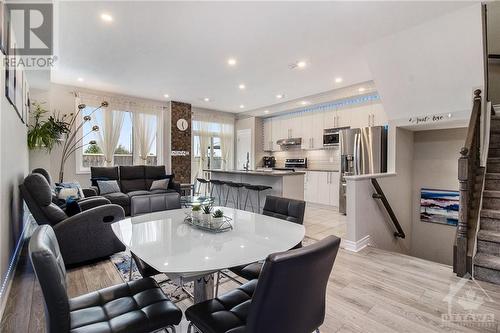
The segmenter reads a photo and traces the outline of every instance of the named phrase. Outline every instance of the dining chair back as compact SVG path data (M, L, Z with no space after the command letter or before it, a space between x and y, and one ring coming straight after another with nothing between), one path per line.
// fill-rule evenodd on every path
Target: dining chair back
M302 225L304 220L305 208L306 204L305 201L286 198L269 195L267 195L263 210L263 215L271 216L277 218L282 219Z
M325 315L325 308L326 288L340 244L340 237L330 236L314 244L294 250L272 254L267 258L260 276L251 304L247 319L247 332L269 333L274 332L312 332L322 325Z

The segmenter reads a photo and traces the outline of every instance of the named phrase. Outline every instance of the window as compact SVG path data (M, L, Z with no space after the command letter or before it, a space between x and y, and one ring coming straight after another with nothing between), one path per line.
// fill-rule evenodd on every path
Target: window
M81 111L80 119L86 116L91 116L91 120L84 123L79 134L84 137L81 143L83 146L77 153L77 172L88 172L92 166L106 166L106 159L104 153L104 149L100 147L101 137L104 134L104 140L109 139L109 134L105 134L104 129L104 112L115 112L114 116L123 117L123 120L112 158L114 165L131 165L138 164L157 165L158 161L157 155L158 117L155 115L147 115L147 125L143 128L150 134L146 135L147 145L147 155L145 160L139 156L141 150L143 146L139 147L141 139L140 135L134 139L134 132L137 126L134 126L134 113L127 111L116 111L100 109L94 112L95 107L89 106ZM93 126L99 126L99 131L92 131ZM95 141L95 144L87 144L91 141Z

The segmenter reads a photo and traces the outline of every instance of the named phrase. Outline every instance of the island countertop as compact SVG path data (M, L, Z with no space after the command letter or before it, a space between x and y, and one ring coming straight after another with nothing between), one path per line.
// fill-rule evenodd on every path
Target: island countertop
M306 172L298 171L295 172L291 171L281 170L265 171L251 170L247 171L243 170L230 170L210 169L205 169L202 171L209 172L219 173L236 174L245 175L268 176L276 177L289 176L293 176L304 175L305 173Z

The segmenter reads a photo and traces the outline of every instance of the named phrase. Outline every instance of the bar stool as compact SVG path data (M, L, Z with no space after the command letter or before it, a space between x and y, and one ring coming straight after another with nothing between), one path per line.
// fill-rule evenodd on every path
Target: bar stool
M243 209L246 210L248 200L249 201L252 208L252 212L254 212L254 208L250 195L251 191L256 191L257 193L257 200L258 212L256 213L260 214L261 213L260 206L260 192L271 189L273 188L271 186L263 185L254 185L248 184L244 186L247 191L247 193Z
M210 183L209 185L209 180L207 180L203 178L196 178L196 179L198 182L199 183L197 191L198 192L194 193L200 195L201 193L201 188L204 184L204 196L208 196L207 195L209 191L209 189Z
M233 201L234 207L234 208L239 209L240 209L240 189L249 184L244 183L230 182L226 182L226 184L228 188L226 195L225 206L227 206L230 191L231 193L231 197ZM236 200L235 197L235 191L236 193Z
M224 199L223 187L226 183L225 181L212 179L211 178L210 183L211 190L210 195L212 197L214 197L214 191L218 198L219 206L223 204L222 203Z

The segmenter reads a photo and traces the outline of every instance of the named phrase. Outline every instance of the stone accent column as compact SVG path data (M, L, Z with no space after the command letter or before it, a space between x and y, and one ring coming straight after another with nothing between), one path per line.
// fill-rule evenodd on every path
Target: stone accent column
M172 101L171 106L171 158L172 172L175 176L175 180L182 183L191 183L191 134L192 128L191 124L192 118L192 112L190 104Z

